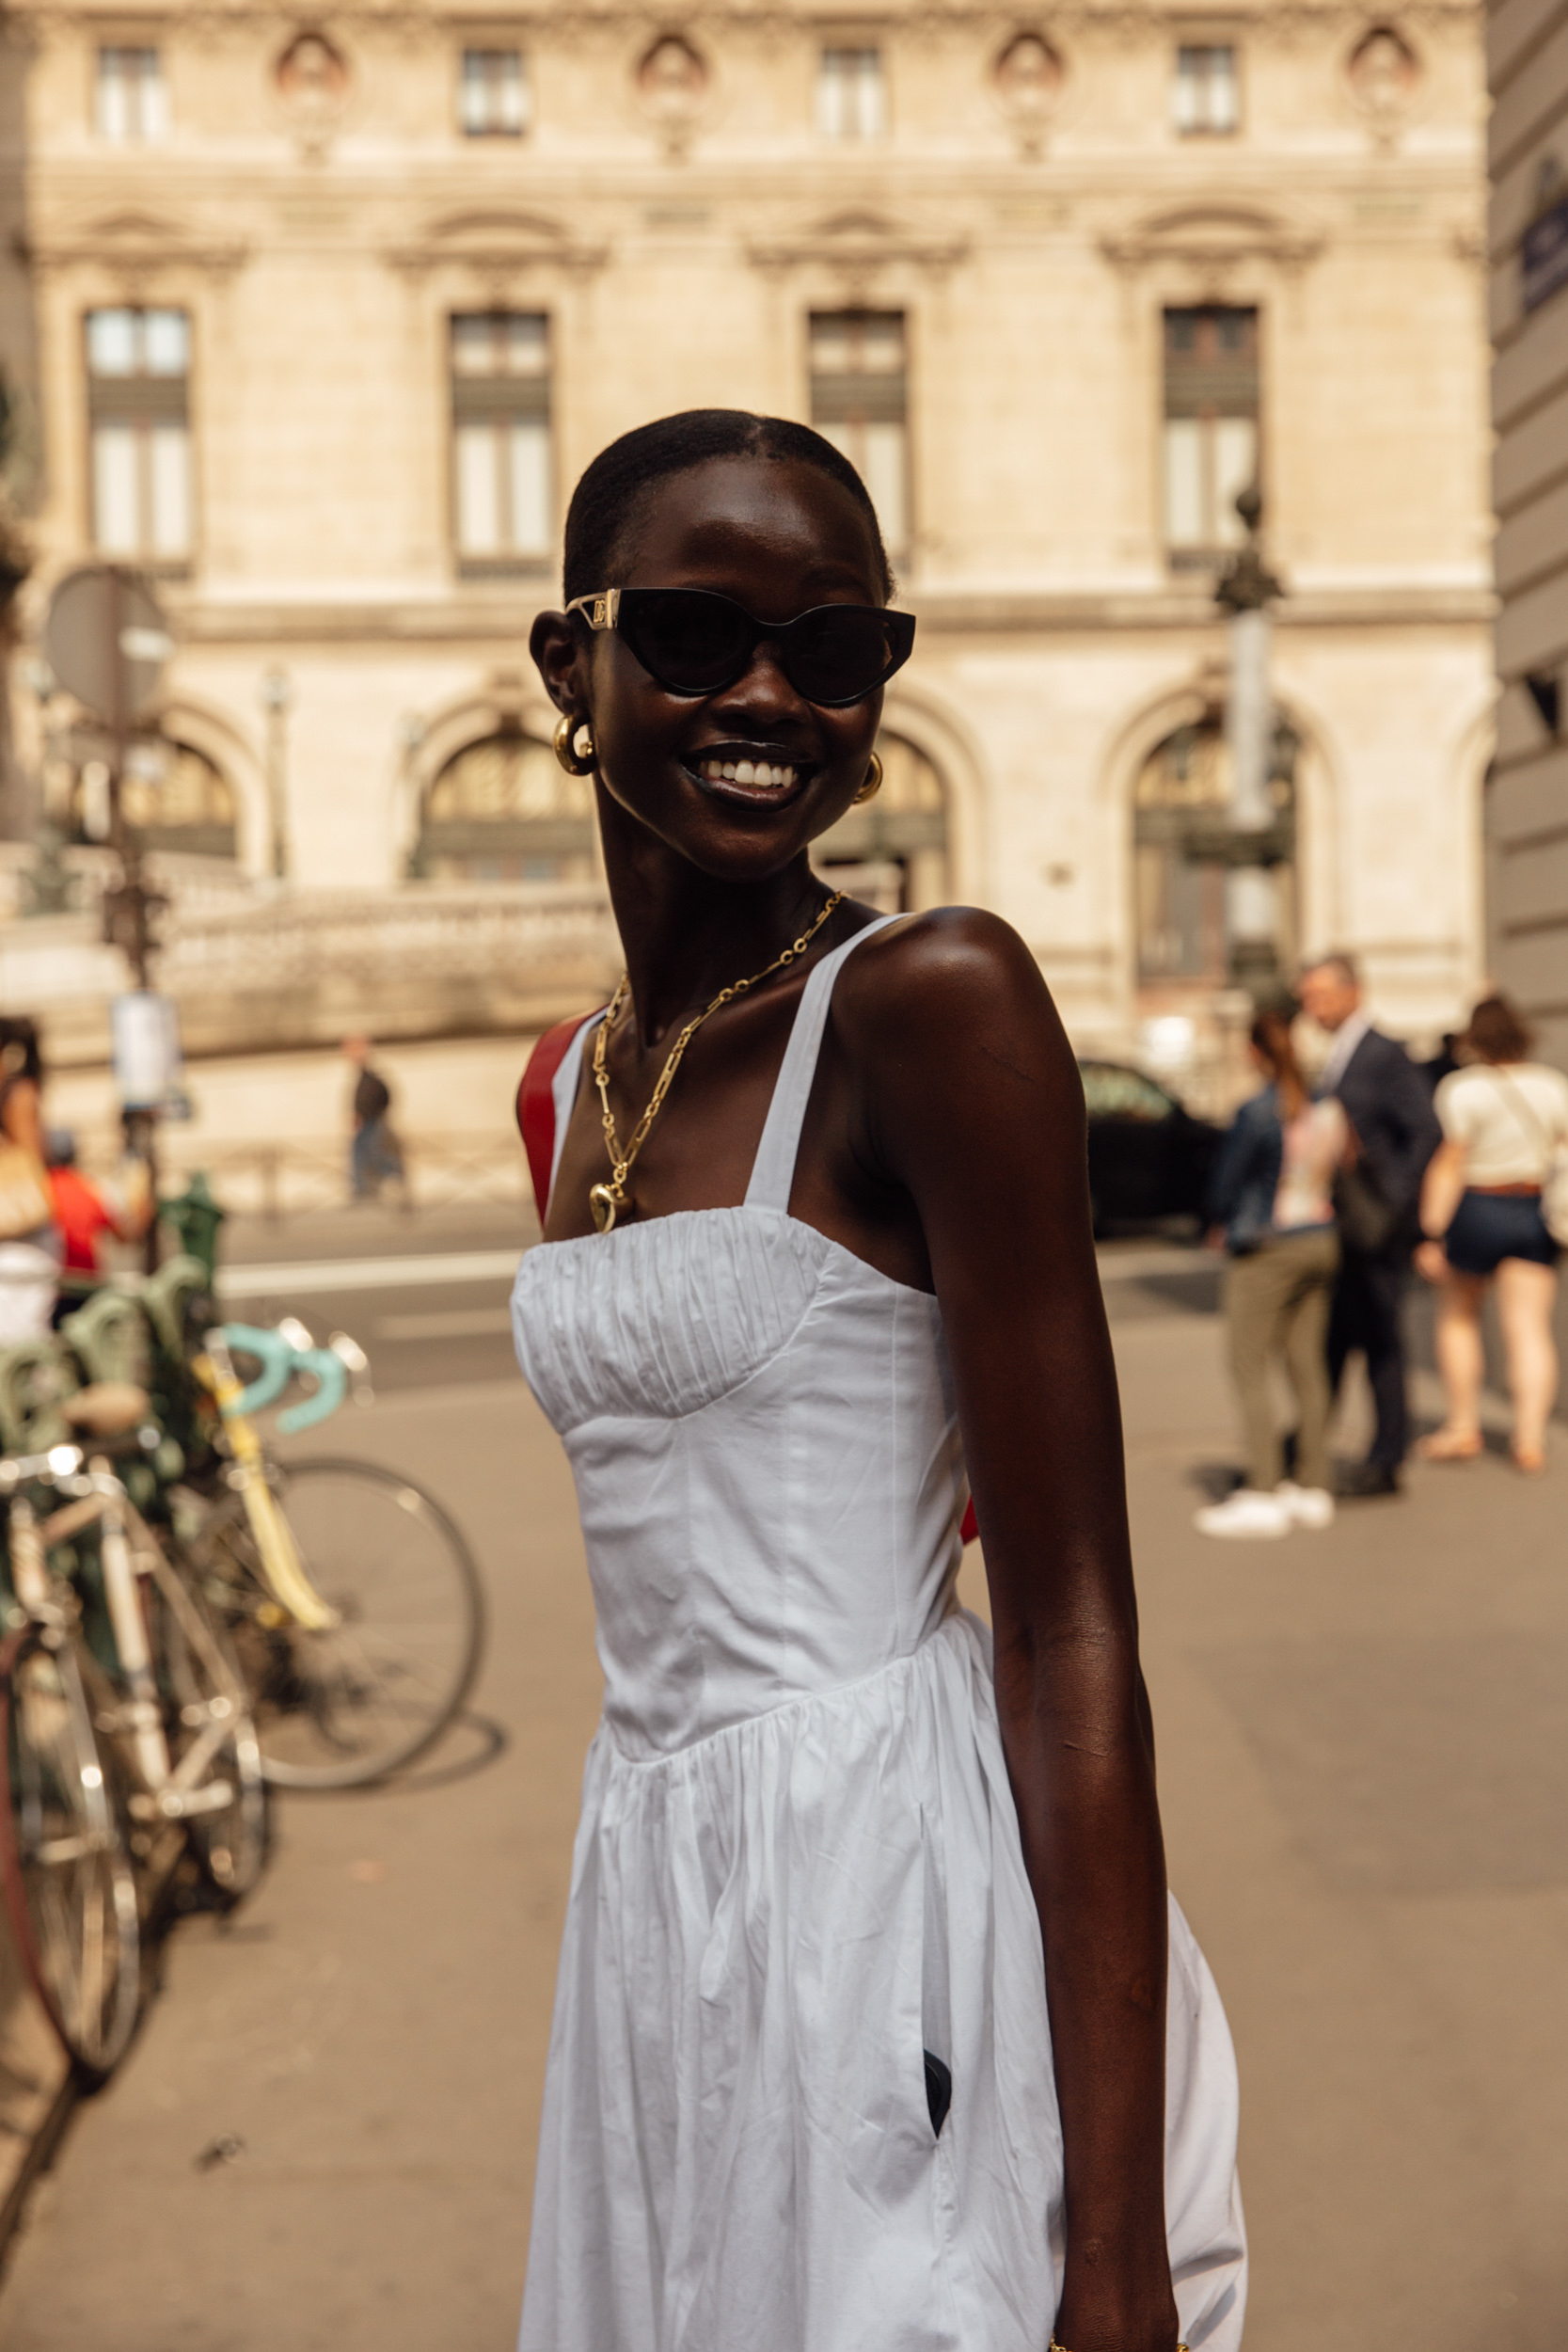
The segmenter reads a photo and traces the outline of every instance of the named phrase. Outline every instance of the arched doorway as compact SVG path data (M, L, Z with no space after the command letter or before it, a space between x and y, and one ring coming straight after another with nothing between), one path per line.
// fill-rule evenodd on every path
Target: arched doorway
M490 881L591 882L595 874L595 824L591 779L566 774L548 745L518 731L504 731L462 748L440 771L426 794L410 871L415 877L439 881Z
M1220 713L1212 712L1177 728L1152 749L1138 771L1133 788L1133 866L1137 980L1141 1010L1158 1010L1172 999L1201 998L1232 977L1226 917L1227 880L1233 862L1225 852L1231 795L1230 759ZM1268 786L1275 826L1270 854L1275 914L1275 949L1277 971L1288 972L1295 962L1297 928L1294 863L1296 772L1300 740L1283 716L1273 728Z
M127 752L120 789L121 809L127 824L139 834L143 850L233 860L237 854L237 810L234 790L214 762L194 747L173 739L134 743ZM109 834L109 770L103 761L87 759L77 771L71 790L69 835L75 842L103 841Z
M951 898L946 787L935 764L910 740L886 730L878 737L877 751L883 763L884 778L880 791L869 802L853 807L813 846L813 865L832 883L892 912L915 912L947 903Z

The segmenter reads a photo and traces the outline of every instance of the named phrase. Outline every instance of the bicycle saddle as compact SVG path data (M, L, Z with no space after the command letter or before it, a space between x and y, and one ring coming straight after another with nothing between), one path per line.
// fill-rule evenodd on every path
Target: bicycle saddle
M102 1438L123 1435L145 1424L150 1416L150 1401L146 1390L127 1382L102 1381L89 1384L64 1400L61 1407L64 1418L72 1429Z

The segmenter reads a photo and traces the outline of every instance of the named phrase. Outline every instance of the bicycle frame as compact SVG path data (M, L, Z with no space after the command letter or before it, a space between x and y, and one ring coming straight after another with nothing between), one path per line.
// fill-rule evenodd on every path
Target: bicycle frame
M81 1450L65 1445L42 1455L0 1461L0 1493L8 1493L11 1572L18 1600L26 1613L59 1639L67 1639L78 1612L59 1597L66 1581L51 1576L48 1551L92 1524L100 1525L104 1593L121 1680L128 1694L115 1728L127 1730L144 1791L131 1796L128 1808L137 1818L175 1822L232 1804L236 1791L227 1779L198 1785L230 1735L239 1694L222 1693L182 1711L198 1735L174 1765L164 1726L142 1592L143 1581L156 1581L173 1613L200 1646L203 1632L180 1582L105 1457L84 1464ZM44 1519L38 1517L28 1497L14 1490L23 1484L49 1484L69 1501Z
M285 1387L295 1352L277 1343L284 1360L269 1364L264 1379L248 1391L237 1378L224 1333L215 1330L208 1334L205 1354L197 1359L194 1370L214 1396L223 1416L232 1456L230 1481L243 1498L265 1579L277 1606L308 1631L327 1630L339 1625L339 1614L316 1593L306 1573L293 1535L273 1495L261 1441L246 1410L252 1401L263 1402ZM247 1334L247 1339L274 1341L276 1334ZM344 1366L332 1357L341 1380Z

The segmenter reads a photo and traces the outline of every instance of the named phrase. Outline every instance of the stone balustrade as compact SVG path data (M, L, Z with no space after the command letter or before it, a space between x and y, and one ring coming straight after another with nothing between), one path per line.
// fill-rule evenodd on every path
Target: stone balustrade
M167 896L155 978L178 1002L186 1052L198 1056L325 1044L359 1029L384 1039L531 1030L609 993L620 966L606 892L592 882L410 883L390 891L311 890L251 882L218 862L168 855L148 860L149 880ZM126 981L122 960L102 942L98 902L116 864L103 850L68 850L62 860L70 898L63 912L28 914L27 853L6 844L0 850L0 1004L45 1022L55 1064L103 1060L108 1051L107 1001Z

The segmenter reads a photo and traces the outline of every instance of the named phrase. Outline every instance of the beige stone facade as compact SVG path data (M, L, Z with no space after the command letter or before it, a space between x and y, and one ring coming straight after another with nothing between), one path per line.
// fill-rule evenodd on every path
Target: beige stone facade
M1488 48L1493 95L1492 326L1496 353L1492 392L1497 441L1493 469L1497 515L1497 665L1502 686L1496 767L1488 800L1493 969L1538 1025L1544 1052L1568 1069L1568 10L1560 0L1504 0L1489 17Z
M1211 592L1238 528L1230 500L1256 471L1266 498L1265 555L1289 592L1275 614L1275 801L1295 854L1276 878L1280 955L1338 943L1362 954L1383 1015L1409 1034L1448 1025L1482 966L1479 806L1492 706L1482 250L1484 90L1478 11L1428 0L1386 22L1352 8L1067 6L1014 18L966 6L543 11L344 6L317 21L213 5L121 13L37 1L8 12L4 135L17 239L4 291L5 367L36 417L32 615L54 579L98 546L152 570L178 634L164 734L140 754L150 835L172 859L219 860L252 894L394 893L416 923L450 891L593 897L588 805L547 759L547 716L522 649L531 613L554 594L561 515L576 473L612 434L665 409L721 403L812 418L856 455L879 497L920 641L887 702L890 788L833 846L888 900L978 899L1012 919L1036 950L1078 1041L1184 1065L1226 967L1221 874L1186 855L1189 827L1224 801L1225 636ZM23 654L17 721L61 829L92 834L91 753Z

